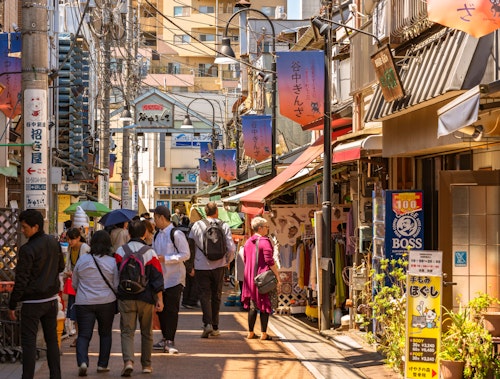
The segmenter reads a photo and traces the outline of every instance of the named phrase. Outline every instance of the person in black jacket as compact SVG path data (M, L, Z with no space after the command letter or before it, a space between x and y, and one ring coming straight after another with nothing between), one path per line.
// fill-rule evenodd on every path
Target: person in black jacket
M15 284L10 297L8 314L11 320L17 320L16 311L18 302L22 303L20 314L21 318L21 343L23 354L23 379L30 379L34 377L36 356L36 340L39 322L42 324L43 332L47 348L47 358L51 379L61 379L60 356L57 333L58 293L60 289L59 274L65 269L64 257L59 243L56 238L44 233L43 227L44 221L42 214L38 211L30 209L20 213L19 220L21 224L21 231L29 241L20 248L15 274Z

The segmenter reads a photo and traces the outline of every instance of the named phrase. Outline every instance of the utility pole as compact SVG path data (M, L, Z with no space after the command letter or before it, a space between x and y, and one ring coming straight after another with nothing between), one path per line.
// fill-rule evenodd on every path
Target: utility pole
M125 117L123 121L124 130L123 134L122 151L122 171L121 208L133 209L132 194L130 183L130 130L126 127L130 125L130 117ZM125 109L124 113L128 110L130 113L130 105L131 91L132 87L131 82L133 79L132 60L132 56L131 52L133 40L133 17L132 0L127 0L127 18L125 28L125 49L126 53L125 72L125 84L124 93ZM136 184L134 181L134 187ZM130 116L131 114L126 115Z
M49 190L50 186L48 164L49 155L48 150L48 75L49 71L48 64L48 13L47 0L22 0L22 59L21 63L22 71L22 99L23 107L22 116L23 124L22 139L25 145L23 152L21 186L22 209L35 209L40 210L47 220Z
M110 101L111 79L110 67L111 59L110 47L112 37L110 32L111 24L107 31L99 40L100 44L100 53L101 55L100 64L102 75L99 80L102 86L101 91L101 124L99 136L99 152L100 160L99 165L101 173L98 179L98 199L100 203L109 206L109 161L110 139ZM103 8L97 11L102 12L101 16L103 21L111 22L105 13L111 6L110 1L106 0Z

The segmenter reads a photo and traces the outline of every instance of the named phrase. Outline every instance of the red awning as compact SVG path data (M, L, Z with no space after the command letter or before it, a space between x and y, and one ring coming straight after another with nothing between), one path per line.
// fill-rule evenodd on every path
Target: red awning
M258 214L262 213L264 199L275 190L281 186L298 173L302 169L312 162L316 158L322 154L324 150L323 143L324 138L321 136L311 145L291 164L283 171L275 177L266 183L260 188L245 196L240 199L242 206L242 211L251 214ZM352 130L349 128L339 131L335 131L332 135L332 143L341 135L345 134Z
M332 163L339 163L351 161L360 159L364 150L366 154L375 153L379 153L382 149L382 135L370 135L370 136L354 141L339 144L333 149Z
M331 124L331 128L333 129L341 127L348 126L352 124L352 118L346 117L340 117L336 114L332 114ZM303 126L302 127L303 130L322 130L324 126L323 117L322 117L317 120Z

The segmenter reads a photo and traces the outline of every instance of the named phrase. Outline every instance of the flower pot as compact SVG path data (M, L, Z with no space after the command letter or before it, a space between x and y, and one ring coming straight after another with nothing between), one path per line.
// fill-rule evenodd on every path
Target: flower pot
M463 379L463 373L465 362L461 361L456 361L440 360L440 379Z
M500 312L486 312L483 314L484 320L484 326L489 333L490 333L492 337L500 337Z

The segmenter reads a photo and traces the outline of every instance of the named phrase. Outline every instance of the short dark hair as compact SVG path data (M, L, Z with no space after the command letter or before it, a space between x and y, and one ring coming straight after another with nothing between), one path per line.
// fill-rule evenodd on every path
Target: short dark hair
M91 239L90 244L91 249L90 253L94 255L101 256L107 255L112 256L113 252L111 240L110 236L108 232L104 230L99 230L94 233Z
M139 220L133 220L129 223L128 227L128 231L131 238L132 239L142 238L144 235L146 231L146 226Z
M164 216L169 222L171 218L171 213L169 209L165 206L161 205L159 206L157 206L154 211L154 214Z
M23 221L31 227L33 227L36 225L40 226L39 227L39 231L43 231L44 222L43 215L38 211L33 209L29 209L21 212L19 216L19 222L23 222Z
M67 240L68 239L75 239L79 238L81 242L85 242L85 238L81 235L81 233L80 229L76 228L70 228L66 233Z
M218 210L217 205L215 202L208 202L205 207L205 210L206 216L212 216L216 214Z
M150 219L151 217L150 213L149 212L145 212L140 215L141 218Z

